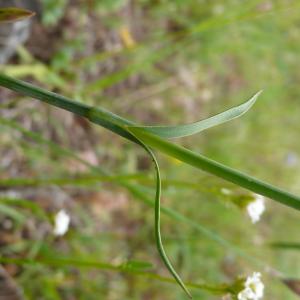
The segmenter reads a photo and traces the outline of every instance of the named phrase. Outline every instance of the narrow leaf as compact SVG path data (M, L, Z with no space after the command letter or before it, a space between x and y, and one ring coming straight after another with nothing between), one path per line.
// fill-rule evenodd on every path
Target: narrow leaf
M7 8L0 8L0 22L13 22L18 21L22 19L32 17L35 13L29 10L23 8L13 7L9 7Z
M193 298L192 297L186 286L178 274L175 270L166 254L162 241L160 225L161 205L161 178L159 166L156 157L151 149L145 144L137 138L140 144L149 155L153 161L155 167L156 175L156 192L155 196L154 215L155 234L156 246L160 256L164 264L176 281L181 287L186 294L187 294L189 298Z
M141 128L148 132L159 136L163 138L177 138L192 135L215 126L219 125L239 117L248 111L256 101L258 97L262 91L260 91L247 101L247 102L211 117L194 123L182 125L174 126L131 126L137 128Z

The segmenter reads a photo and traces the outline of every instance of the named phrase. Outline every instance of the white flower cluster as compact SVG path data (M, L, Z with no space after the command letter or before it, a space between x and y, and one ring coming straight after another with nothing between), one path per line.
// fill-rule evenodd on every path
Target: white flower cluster
M238 300L258 300L262 298L264 293L264 285L261 280L261 274L258 272L254 272L252 276L247 277L247 278L244 284L244 289L238 293Z
M54 235L58 236L62 236L68 231L70 222L70 217L64 210L60 210L56 215L55 218L55 222L53 232Z
M265 200L263 196L256 194L255 195L254 201L250 202L247 207L247 211L251 219L252 223L255 223L259 221L262 214L265 210Z

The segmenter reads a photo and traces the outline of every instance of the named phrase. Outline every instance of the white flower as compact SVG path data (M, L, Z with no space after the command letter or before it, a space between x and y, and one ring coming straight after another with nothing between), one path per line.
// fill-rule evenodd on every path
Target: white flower
M257 272L254 272L252 276L247 277L246 282L245 280L244 286L245 288L241 291L239 292L238 296L238 300L258 300L262 298L264 293L264 285L261 280L261 274Z
M260 220L260 216L261 216L265 209L264 197L260 195L256 194L255 197L254 201L250 202L247 207L247 210L250 217L252 221L252 223L255 223Z
M55 219L55 223L53 231L53 234L57 236L63 236L68 230L70 222L70 216L63 210L61 210L56 214Z

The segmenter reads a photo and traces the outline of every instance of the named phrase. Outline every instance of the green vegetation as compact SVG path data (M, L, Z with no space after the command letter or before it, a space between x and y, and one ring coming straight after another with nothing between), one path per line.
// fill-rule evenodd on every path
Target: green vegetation
M143 124L183 124L206 118L239 103L255 91L265 89L253 111L242 118L182 140L182 145L217 161L290 191L290 195L264 185L269 194L258 189L253 190L297 208L299 168L298 156L300 145L297 139L299 112L297 101L298 54L297 2L290 1L287 7L276 1L249 1L245 4L229 1L210 4L193 1L143 1L130 12L127 1L96 1L94 6L83 4L52 19L53 26L63 18L77 21L75 25L63 27L61 41L47 60L34 57L26 47L19 51L17 64L2 66L2 72L10 76L33 79L37 84L81 102L82 107L102 107ZM0 259L8 265L23 266L15 277L29 299L69 299L99 299L99 294L107 299L182 299L184 294L168 282L162 266L155 251L153 210L145 207L156 205L156 238L159 233L158 200L160 188L154 204L155 189L150 160L143 152L112 135L71 116L11 93L1 104L1 156L11 152L16 163L1 164L0 188L4 188L0 209L3 218L9 218L13 225L10 233L14 242L3 242ZM267 210L259 224L253 225L242 208L254 197L250 192L184 165L177 159L159 157L162 180L162 225L166 251L178 273L184 278L195 299L212 299L212 292L217 294L228 289L238 276L261 271L266 288L266 299L295 299L295 295L281 283L281 278L300 278L297 247L299 213L267 201ZM157 146L156 137L139 128L121 127L121 135L149 145L173 154L183 148L164 142ZM51 232L52 216L66 204L73 222L70 231L63 237L55 238ZM104 47L88 49L98 21L102 25ZM64 194L69 201L57 204L52 198L63 198ZM112 33L118 36L118 41L105 43ZM54 195L43 201L43 190ZM85 117L98 122L94 112ZM109 120L104 118L99 124L106 127ZM245 187L250 189L255 183L251 179ZM129 16L117 17L123 11ZM32 276L38 278L32 284Z

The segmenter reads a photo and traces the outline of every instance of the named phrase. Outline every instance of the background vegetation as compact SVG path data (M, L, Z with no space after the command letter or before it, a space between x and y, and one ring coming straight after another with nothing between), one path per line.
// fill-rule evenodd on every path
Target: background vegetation
M35 20L30 38L13 59L1 68L7 74L27 80L85 103L103 107L144 124L172 124L187 123L207 117L246 100L261 88L265 90L251 111L241 118L193 137L181 139L180 143L211 158L299 194L299 95L299 64L300 14L298 1L170 1L67 1L44 0L43 14ZM157 255L153 233L153 208L154 182L151 162L143 151L105 130L91 125L82 119L1 88L0 106L0 183L1 259L9 273L15 277L29 299L185 299L182 291L175 285L149 275L147 271L169 276ZM300 278L299 252L295 246L289 250L274 246L274 242L298 243L299 239L298 213L281 205L267 202L267 210L260 223L254 226L246 215L231 202L245 196L248 192L161 155L163 182L163 205L172 211L162 215L162 227L166 248L179 273L188 281L213 283L230 282L237 276L256 270L262 272L266 288L266 299L297 299L296 295L270 274L279 273L285 278ZM53 215L64 207L72 217L72 227L65 237L55 238L52 233ZM199 289L193 289L194 299L220 299ZM231 190L231 195L222 194L222 187Z

